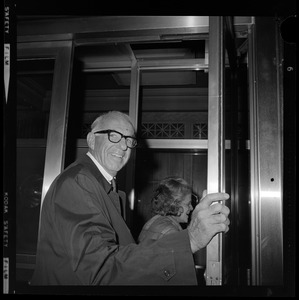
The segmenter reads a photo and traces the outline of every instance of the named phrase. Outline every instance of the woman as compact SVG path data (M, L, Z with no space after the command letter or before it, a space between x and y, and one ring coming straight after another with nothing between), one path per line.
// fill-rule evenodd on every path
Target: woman
M193 209L191 202L192 189L185 180L179 177L167 177L160 182L151 201L153 217L144 225L138 238L139 243L149 243L158 239L165 235L182 230L180 223L188 223L189 214Z
M151 201L153 217L144 225L138 238L138 242L144 245L149 245L162 237L169 234L183 230L181 224L187 224L189 220L189 215L197 203L199 199L194 195L196 199L192 199L192 188L185 180L179 177L167 177L160 182ZM204 269L200 268L201 269L196 269L197 282L199 286L205 286Z

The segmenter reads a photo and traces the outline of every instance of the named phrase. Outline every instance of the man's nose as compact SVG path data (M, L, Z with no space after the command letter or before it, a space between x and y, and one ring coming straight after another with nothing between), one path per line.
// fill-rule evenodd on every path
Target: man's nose
M120 141L119 142L121 146L121 147L123 150L127 150L128 147L126 141L125 137L122 137Z

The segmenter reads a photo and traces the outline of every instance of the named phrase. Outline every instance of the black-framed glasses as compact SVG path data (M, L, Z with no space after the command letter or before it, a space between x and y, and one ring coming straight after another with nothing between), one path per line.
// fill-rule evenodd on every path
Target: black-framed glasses
M107 129L109 130L103 130L94 132L94 134L108 134L108 138L110 142L115 143L119 143L123 137L125 139L127 147L131 149L135 148L137 145L137 139L134 137L130 136L126 136L119 132L115 130Z

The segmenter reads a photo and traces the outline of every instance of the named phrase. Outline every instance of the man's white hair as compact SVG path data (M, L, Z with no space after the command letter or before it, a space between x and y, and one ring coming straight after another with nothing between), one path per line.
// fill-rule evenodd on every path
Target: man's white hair
M91 131L93 131L102 129L106 129L108 128L104 128L106 121L112 119L117 119L122 118L129 122L134 130L135 132L135 128L129 116L126 114L119 111L110 111L108 112L103 114L96 118L92 124L91 125Z

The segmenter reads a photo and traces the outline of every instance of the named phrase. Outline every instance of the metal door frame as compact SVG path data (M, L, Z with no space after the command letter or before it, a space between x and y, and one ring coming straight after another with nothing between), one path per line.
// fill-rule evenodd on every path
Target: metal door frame
M223 91L224 45L223 41L224 35L223 17L209 17L209 49L208 64L199 60L189 60L170 62L165 61L164 64L153 62L141 63L143 62L133 61L132 66L132 70L130 98L130 114L137 129L138 123L138 115L140 70L193 69L209 69L208 101L208 140L201 141L195 140L177 140L173 141L149 140L149 144L151 148L179 148L190 149L194 148L201 149L208 149L208 185L207 189L209 193L224 191L224 149L225 149L223 113ZM206 270L206 285L222 285L222 234L217 234L211 241L207 247ZM134 190L128 197L132 209L136 200ZM130 183L133 189L133 180ZM134 159L130 161L134 165Z
M224 136L224 118L223 114L224 110L223 104L224 86L223 74L224 62L223 17L210 17L209 30L209 90L208 95L209 99L208 116L208 165L207 188L208 193L224 192L224 149L225 145ZM213 237L206 250L206 285L222 285L222 245L223 241L222 236L222 232Z
M129 113L137 132L138 130L139 100L139 89L141 72L145 70L207 70L208 68L207 59L189 59L175 60L146 61L146 62L133 59L132 63L131 72L130 100L129 109ZM185 139L168 140L166 139L147 139L146 141L149 147L153 149L207 149L207 140ZM131 158L127 166L127 178L126 187L129 192L128 198L131 211L133 210L136 202L134 185L135 171L135 151L131 153Z
M41 207L45 195L50 185L57 175L63 170L66 141L66 126L68 117L69 93L72 71L73 49L73 41L62 41L60 42L44 42L18 43L17 48L18 54L17 52L18 59L30 59L51 58L55 59L54 73L53 80L50 112L49 119L49 123L47 137L45 164L41 202Z
M66 128L68 116L69 94L72 67L73 51L73 45L72 41L63 41L59 42L43 42L17 43L17 60L24 60L55 59L53 75L52 91L47 135L46 140L46 151L44 165L44 169L40 212L44 197L50 185L57 175L62 171L64 164L64 160L66 141ZM33 269L35 264L35 255L25 254L20 254L16 253L16 268L25 269ZM38 226L40 229L40 221Z
M273 18L267 17L257 17L248 34L249 50L249 81L250 103L250 161L251 183L251 243L252 257L251 284L277 286L283 284L283 190L282 184L283 180L282 166L283 150L282 144L283 138L283 115L282 72L281 41L279 37L278 27Z
M179 148L190 149L194 148L201 149L208 149L208 185L207 189L209 193L218 192L224 192L224 156L225 142L224 138L223 93L224 77L223 79L224 57L224 24L223 17L209 17L209 48L208 65L198 60L190 61L188 66L187 60L172 62L170 61L163 64L151 63L144 64L134 61L132 65L131 90L130 103L130 114L137 129L138 123L138 111L139 95L138 91L140 79L140 70L157 69L157 70L172 69L196 69L200 68L209 70L208 102L208 140L203 141L189 140L164 141L158 140L149 140L149 145L153 148ZM222 232L213 238L207 247L206 270L206 285L222 285ZM135 199L134 191L129 198L132 207L134 207ZM132 163L134 165L134 158Z

